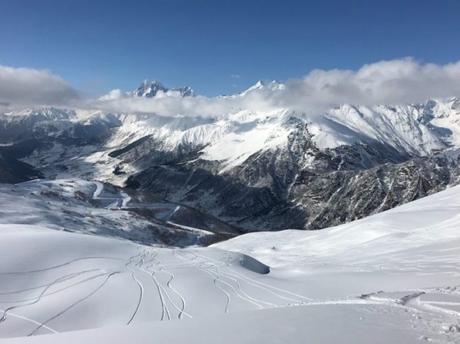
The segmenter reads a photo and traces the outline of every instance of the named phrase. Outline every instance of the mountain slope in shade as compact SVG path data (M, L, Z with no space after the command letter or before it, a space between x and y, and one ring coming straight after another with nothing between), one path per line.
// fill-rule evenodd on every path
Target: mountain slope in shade
M0 183L14 183L23 182L28 180L37 178L41 177L41 173L30 165L16 159L3 156L0 152Z

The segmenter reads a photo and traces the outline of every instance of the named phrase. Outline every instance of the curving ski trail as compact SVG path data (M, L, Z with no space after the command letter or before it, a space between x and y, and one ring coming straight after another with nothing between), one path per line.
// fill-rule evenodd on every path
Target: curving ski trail
M136 277L133 271L131 274L131 275L133 279L137 284L139 288L139 296L137 304L135 309L133 313L127 322L127 326L128 325L133 321L139 310L143 299L144 292L144 288L142 284Z
M173 302L169 294L166 290L164 290L166 295L170 302L173 306L179 312L178 315L178 319L181 319L183 315L190 317L188 318L193 318L190 314L185 311L186 304L185 299L182 294L177 291L172 285L172 282L175 277L175 274L165 269L163 265L161 263L157 258L158 254L152 259L156 260L156 264L158 267L160 272L164 273L168 275L169 275L169 279L167 280L166 285L172 292L178 296L180 300L181 306L179 307ZM173 253L174 255L174 250Z
M273 286L257 280L253 279L238 272L232 269L226 265L227 266L227 270L232 274L237 276L243 279L245 279L261 286L271 289L296 297L305 301L312 301L312 299L299 294L293 292L286 289ZM203 256L199 254L194 252L190 252L190 253L207 260L214 262L218 264L225 264L222 262L209 257Z
M120 271L114 271L116 272L108 273L104 281L96 288L88 294L82 298L79 299L61 311L49 318L43 322L31 332L27 336L31 336L33 335L41 328L48 323L62 315L79 304L83 302L88 299L95 294L101 289L104 287L111 277L115 275L120 273Z

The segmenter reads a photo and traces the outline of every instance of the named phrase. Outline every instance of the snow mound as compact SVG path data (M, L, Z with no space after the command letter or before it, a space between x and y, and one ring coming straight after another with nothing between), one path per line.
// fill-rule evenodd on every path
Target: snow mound
M256 259L244 254L242 254L239 260L239 264L243 267L251 271L261 274L266 274L270 273L270 268Z

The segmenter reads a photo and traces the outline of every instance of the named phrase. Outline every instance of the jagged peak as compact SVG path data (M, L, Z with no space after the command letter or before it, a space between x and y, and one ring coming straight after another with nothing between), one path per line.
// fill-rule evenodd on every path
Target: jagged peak
M170 89L164 86L163 83L157 80L153 80L145 79L139 87L135 91L131 92L132 95L140 97L145 97L149 98L154 97L161 92L166 94L169 93L173 94L176 93L183 97L189 96L193 96L194 92L192 88L188 86L177 88L172 88Z
M262 80L258 80L255 84L251 86L247 89L245 91L241 92L241 96L257 90L265 90L265 89L273 91L280 90L284 90L286 86L282 83L276 80L266 81Z

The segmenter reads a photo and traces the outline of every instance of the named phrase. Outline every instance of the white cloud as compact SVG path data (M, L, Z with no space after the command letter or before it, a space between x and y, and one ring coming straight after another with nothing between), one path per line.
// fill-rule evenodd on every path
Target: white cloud
M100 101L107 101L119 99L125 96L124 95L121 89L113 89L108 93L105 95L104 95L99 98Z
M164 115L215 116L223 116L241 109L258 110L268 110L276 108L288 108L308 113L319 113L337 105L346 103L364 105L387 104L391 105L422 102L430 98L441 98L453 96L460 96L460 62L443 65L431 64L423 64L409 58L395 60L383 61L366 65L355 71L335 69L331 70L314 70L301 79L292 79L285 82L283 87L277 87L275 83L270 83L263 87L258 87L248 92L238 95L226 97L206 97L202 96L181 98L177 97L135 98L114 96L119 94L111 94L105 101L97 103L97 107L112 111L143 112L153 112Z
M115 112L136 112L155 113L166 116L171 115L223 117L229 114L244 109L258 111L268 111L281 108L287 108L312 114L323 112L334 106L345 103L362 105L415 103L424 101L430 98L443 98L453 96L460 96L460 61L444 65L434 64L424 64L410 58L376 62L363 66L357 70L334 69L330 70L313 70L302 78L288 80L281 86L274 82L256 86L249 91L232 96L218 97L181 97L173 93L165 93L153 98L134 97L117 89L98 99L79 99L76 91L62 78L47 71L24 68L13 68L0 65L0 109L7 103L22 105L54 105L77 106L88 109L93 108Z
M18 105L67 105L78 98L77 92L62 78L45 70L39 70L28 68L17 68L0 65L0 104L9 104L13 106Z
M422 64L410 58L397 60L383 61L371 64L365 65L356 71L346 70L314 70L301 80L295 80L288 82L288 89L295 98L300 100L296 106L328 106L345 103L369 105L380 104L396 104L421 102L431 98L460 96L460 61L455 63L443 65L429 64Z

